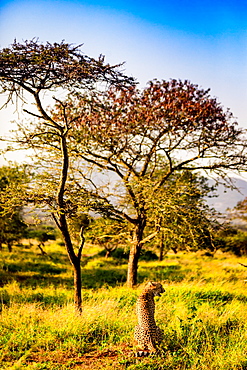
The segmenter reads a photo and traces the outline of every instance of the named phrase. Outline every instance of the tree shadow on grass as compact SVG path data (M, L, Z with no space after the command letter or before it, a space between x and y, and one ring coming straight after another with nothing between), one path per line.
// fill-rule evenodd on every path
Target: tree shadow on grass
M16 280L19 284L21 288L26 287L30 287L34 289L38 287L47 287L53 285L54 287L63 286L68 289L73 289L73 278L72 267L71 270L71 276L68 268L64 268L49 262L32 263L30 262L14 263L9 263L0 270L0 276L1 286L3 286L9 282ZM82 285L84 289L97 289L107 285L112 287L126 282L127 276L127 267L121 267L107 262L107 265L98 267L86 268L82 268ZM138 273L138 283L141 283L146 280L177 282L182 281L186 276L186 271L181 269L181 266L177 265L165 266L145 267L141 266ZM63 274L67 272L67 277Z
M67 269L54 265L48 264L50 263L38 262L26 262L16 263L15 262L11 263L3 264L2 269L8 273L29 272L35 272L43 275L46 274L60 274L67 271Z
M14 281L18 282L20 288L30 288L35 289L39 287L44 288L51 286L56 287L62 286L69 289L73 287L73 278L71 273L71 278L57 275L47 275L39 273L34 273L30 272L22 273L19 272L15 273L0 273L0 287L4 287L5 285L13 282Z
M59 292L55 294L47 294L47 292L34 292L30 294L27 295L23 294L15 294L15 297L11 296L11 294L6 291L2 291L0 295L1 299L0 304L0 310L1 312L3 306L9 306L13 303L25 304L28 303L38 303L44 306L62 306L68 302L68 297L65 293Z
M144 267L142 266L139 271L138 278L138 282L141 283L145 280L147 279L155 281L179 282L186 278L186 274L188 273L188 270L183 269L183 271L180 265L175 264L175 265L162 266L148 267Z
M0 292L0 312L3 306L9 306L12 302L21 303L38 303L47 306L61 306L73 300L73 276L67 278L55 275L30 274L26 274L24 275L12 272L8 274L8 277L0 276L3 287ZM83 289L97 289L106 286L115 286L126 281L126 273L125 269L111 269L102 268L98 269L86 269L82 270L82 285ZM7 289L4 288L4 277L6 284L12 281L17 281L20 289L13 293ZM49 289L42 291L42 288L50 288L52 289L51 294ZM59 290L59 286L65 288L65 290ZM36 288L41 288L37 292Z
M88 269L83 269L82 272L82 284L83 288L96 289L100 288L107 285L113 287L122 283L126 282L126 277L127 273L125 269L115 268L110 268L108 267L104 268L100 267L102 268Z
M46 287L50 285L54 285L55 286L60 285L69 286L73 285L73 281L71 284L71 278L59 275L66 273L69 269L58 266L60 265L55 265L49 262L40 262L22 261L10 262L8 261L3 264L0 273L0 287L2 287L6 284L16 281L19 283L20 287L30 287L34 288L39 287Z
M205 301L225 304L230 302L234 299L235 299L241 302L247 302L247 296L243 294L231 293L226 291L214 290L212 291L200 291L192 293L195 297L197 300L202 302Z
M56 287L62 286L67 289L73 289L73 273L71 267L71 272L67 269L40 263L41 264L22 263L21 265L17 264L8 264L7 268L0 269L0 287L5 287L3 286L16 280L19 284L20 288L35 288L39 287L43 288L51 286ZM82 268L82 285L84 289L97 289L106 285L113 286L126 282L127 271L123 268L106 266L97 268L86 269ZM67 275L63 274L67 272Z

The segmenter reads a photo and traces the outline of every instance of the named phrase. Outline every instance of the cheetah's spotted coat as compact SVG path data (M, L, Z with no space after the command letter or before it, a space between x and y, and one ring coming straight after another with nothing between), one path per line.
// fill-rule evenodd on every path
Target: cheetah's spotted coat
M144 353L155 352L157 351L157 346L161 343L163 335L163 331L156 325L154 317L155 307L154 296L159 296L166 291L160 283L149 282L145 287L137 301L137 312L138 324L135 328L134 337L140 347ZM137 352L141 354L141 351Z

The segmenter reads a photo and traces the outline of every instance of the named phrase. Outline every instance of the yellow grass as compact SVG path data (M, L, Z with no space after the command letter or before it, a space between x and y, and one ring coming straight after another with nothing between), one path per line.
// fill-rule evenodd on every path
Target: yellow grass
M2 285L0 289L1 314L0 319L0 369L7 369L79 370L88 369L145 369L160 370L164 369L223 370L234 370L247 369L247 298L246 293L247 269L240 264L247 264L247 258L238 258L231 255L219 254L214 257L206 257L199 253L168 255L163 262L154 261L141 263L139 271L140 285L132 291L121 284L107 284L104 277L104 271L111 271L111 275L125 270L126 266L120 266L112 259L89 259L83 268L84 285L83 294L83 315L76 314L73 307L72 273L63 248L56 245L52 253L52 247L46 249L54 256L53 261L38 255L36 249L15 251L10 255L6 252L2 253L0 262L2 269ZM135 301L144 283L149 279L162 281L167 291L156 302L156 322L164 331L164 340L160 357L137 360L134 356L135 346L133 339L133 331L136 324ZM90 288L86 287L86 282L91 283ZM100 281L92 281L97 276Z

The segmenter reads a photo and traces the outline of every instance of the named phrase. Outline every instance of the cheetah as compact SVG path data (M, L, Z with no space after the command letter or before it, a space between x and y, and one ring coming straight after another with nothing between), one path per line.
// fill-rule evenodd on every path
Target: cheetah
M154 296L161 296L165 291L163 287L160 283L152 282L148 282L144 288L137 301L137 312L138 324L135 328L134 334L134 338L137 342L142 351L138 351L137 356L147 356L150 352L153 353L157 352L157 347L161 342L163 338L163 331L156 325L154 317L155 309L155 305Z

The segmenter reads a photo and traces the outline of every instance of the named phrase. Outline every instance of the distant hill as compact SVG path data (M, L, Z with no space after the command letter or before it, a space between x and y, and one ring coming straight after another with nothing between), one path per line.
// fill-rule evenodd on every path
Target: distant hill
M219 185L217 189L216 194L218 194L218 197L214 198L208 198L207 201L210 206L215 208L219 212L223 213L225 212L227 208L232 208L236 206L238 202L242 200L247 197L247 181L241 179L235 178L237 179L233 179L234 181L235 186L240 190L238 191L225 188L223 185ZM210 180L209 179L209 184L212 185L214 181Z

